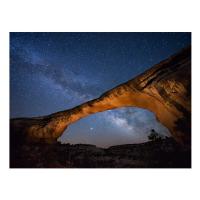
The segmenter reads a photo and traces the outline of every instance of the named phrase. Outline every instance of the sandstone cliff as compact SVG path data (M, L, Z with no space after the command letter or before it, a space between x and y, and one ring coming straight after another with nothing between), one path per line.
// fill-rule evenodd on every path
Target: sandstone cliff
M147 109L156 114L156 117L164 126L168 128L174 138L179 142L190 144L191 136L191 47L188 47L177 54L172 56L156 65L138 76L108 91L100 96L99 98L89 101L78 106L67 110L51 114L47 116L32 118L25 118L11 119L11 141L21 140L26 139L32 141L43 140L47 142L52 141L56 141L58 137L62 134L67 127L78 120L91 114L121 107L132 106Z

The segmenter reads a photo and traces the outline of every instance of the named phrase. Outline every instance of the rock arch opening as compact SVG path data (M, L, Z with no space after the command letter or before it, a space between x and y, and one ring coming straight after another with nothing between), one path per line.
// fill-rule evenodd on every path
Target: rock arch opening
M75 123L70 125L68 128L58 140L59 142L64 143L76 144L80 143L85 144L92 144L101 147L107 147L115 145L137 143L142 143L148 141L148 136L153 128L155 130L162 136L170 136L169 130L156 120L155 114L147 110L133 107L124 107L116 109L110 110L94 114L80 120Z

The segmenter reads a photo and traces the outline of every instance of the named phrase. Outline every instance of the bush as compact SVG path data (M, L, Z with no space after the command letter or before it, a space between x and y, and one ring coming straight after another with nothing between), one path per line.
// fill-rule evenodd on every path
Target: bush
M150 134L148 135L148 139L151 141L155 141L163 139L162 135L158 134L154 129L152 129Z

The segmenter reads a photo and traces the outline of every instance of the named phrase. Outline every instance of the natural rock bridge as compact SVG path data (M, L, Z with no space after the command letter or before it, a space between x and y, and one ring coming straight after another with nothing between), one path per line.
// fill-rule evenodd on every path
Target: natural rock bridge
M89 101L78 106L67 110L40 117L28 118L21 118L11 119L10 127L11 139L14 142L25 139L32 141L46 141L44 142L56 141L59 136L61 136L65 129L71 124L82 118L95 113L122 107L137 107L149 110L155 114L158 121L160 121L164 126L168 128L174 138L179 142L190 144L191 136L191 47L188 47L177 54L172 56L156 65L135 78L112 89L106 92L96 99Z

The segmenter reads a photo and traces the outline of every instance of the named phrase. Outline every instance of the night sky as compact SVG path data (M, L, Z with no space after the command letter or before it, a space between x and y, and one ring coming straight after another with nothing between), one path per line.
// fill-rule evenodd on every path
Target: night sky
M185 47L191 43L191 33L137 33L10 33L10 112L11 118L18 117L28 117L45 115L62 110L65 110L97 97L107 90L111 89L121 83L125 82ZM68 127L68 128L59 140L68 143L85 143L94 144L98 146L107 146L119 144L145 142L152 128L164 135L169 135L168 130L156 121L154 114L146 110L135 108L121 108L114 110L95 114L83 119Z

